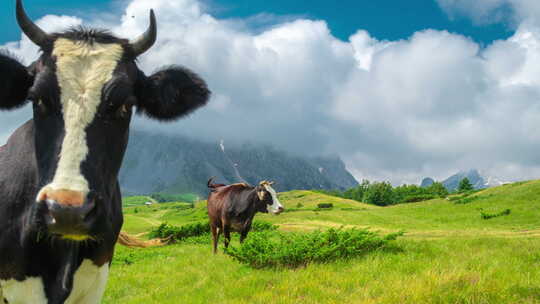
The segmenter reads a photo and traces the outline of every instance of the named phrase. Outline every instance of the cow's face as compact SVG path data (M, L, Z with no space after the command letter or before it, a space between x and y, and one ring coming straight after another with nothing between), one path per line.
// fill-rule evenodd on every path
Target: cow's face
M96 238L113 228L112 210L120 207L111 203L119 201L117 183L117 176L127 144L129 127L133 107L152 118L167 120L178 118L205 104L210 94L203 80L185 68L177 67L168 68L147 77L136 66L135 59L154 43L156 32L155 17L151 11L150 26L146 33L132 43L101 31L77 29L57 34L46 34L27 18L21 3L17 0L17 16L19 24L27 36L42 48L42 56L27 69L6 54L0 54L0 72L8 77L4 85L0 87L0 109L9 109L21 106L29 99L33 104L35 155L38 165L39 185L35 206L36 222L44 222L49 233L73 240Z
M277 193L271 186L273 182L262 181L257 188L257 193L259 200L259 202L257 211L261 212L266 213L270 212L277 215L284 211L284 208L278 200Z

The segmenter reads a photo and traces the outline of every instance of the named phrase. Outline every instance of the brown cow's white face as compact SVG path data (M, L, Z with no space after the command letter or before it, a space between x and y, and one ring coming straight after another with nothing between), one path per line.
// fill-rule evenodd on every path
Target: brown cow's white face
M81 165L88 155L87 128L94 120L102 101L102 91L105 84L112 79L113 73L123 55L124 50L120 44L109 44L91 43L60 38L55 41L52 55L56 57L56 75L60 91L60 101L65 133L61 147L58 163L52 182L42 188L39 192L37 198L37 202L50 201L57 203L78 206L82 205L90 190L88 182L81 172Z
M273 213L274 214L279 214L283 212L284 208L279 201L277 196L277 192L272 188L270 184L264 183L262 185L270 195L272 200L272 204L271 205L267 207L269 212Z

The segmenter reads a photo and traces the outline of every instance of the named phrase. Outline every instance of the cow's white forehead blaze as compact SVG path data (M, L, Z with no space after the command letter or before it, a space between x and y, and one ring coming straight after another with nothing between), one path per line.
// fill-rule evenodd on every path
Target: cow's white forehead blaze
M265 189L271 194L272 198L272 205L270 206L271 212L276 212L278 211L281 206L281 208L283 207L279 201L277 197L277 193L270 185L266 184L264 184Z
M73 41L68 39L60 38L55 41L52 55L56 57L56 74L61 92L60 98L65 128L65 135L62 145L57 168L52 182L41 190L38 199L46 191L67 190L80 192L86 195L90 191L88 182L81 173L81 164L86 159L88 152L86 129L94 119L101 101L102 88L112 77L115 69L123 54L123 47L119 44L113 44L87 43L83 41Z

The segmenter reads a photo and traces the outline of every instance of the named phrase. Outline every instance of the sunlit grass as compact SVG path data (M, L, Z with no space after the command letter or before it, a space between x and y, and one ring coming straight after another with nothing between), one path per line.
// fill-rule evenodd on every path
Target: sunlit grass
M396 241L396 250L379 251L351 260L342 260L324 264L313 264L297 269L253 269L238 263L223 253L212 255L210 245L177 244L159 248L141 249L117 248L104 303L435 303L540 303L540 203L540 180L483 190L473 195L483 197L461 205L444 199L381 208L308 191L293 191L278 195L286 208L296 209L277 216L257 214L256 219L277 223L282 231L303 231L333 227L366 227L386 233L405 230L406 235ZM206 220L205 203L200 201L193 209L175 209L176 203L140 208L134 213L135 207L126 208L124 229L131 233L146 232L163 222L178 225ZM511 208L510 215L483 220L480 212L496 213ZM317 203L333 203L334 209L327 211L314 211ZM233 245L238 245L238 238L233 238Z
M118 263L113 264L106 296L105 303L540 303L540 274L537 270L540 262L540 240L531 238L509 239L480 238L473 240L413 240L397 241L403 251L373 253L361 258L324 264L315 264L296 270L283 269L255 270L237 263L222 253L213 256L209 246L199 245L173 245L161 248L134 250L121 247L117 253ZM126 256L129 264L124 260Z

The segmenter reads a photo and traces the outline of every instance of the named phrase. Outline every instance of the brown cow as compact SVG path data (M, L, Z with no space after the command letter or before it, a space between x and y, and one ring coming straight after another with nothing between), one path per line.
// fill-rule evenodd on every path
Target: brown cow
M208 186L211 190L208 199L208 213L213 241L213 252L216 253L219 236L223 231L225 240L223 241L226 249L230 242L230 232L235 231L240 233L240 242L243 242L251 228L252 221L256 212L279 214L284 210L277 197L277 193L271 186L273 182L262 181L256 188L243 183L227 185L219 184L212 184L213 177L208 182Z

